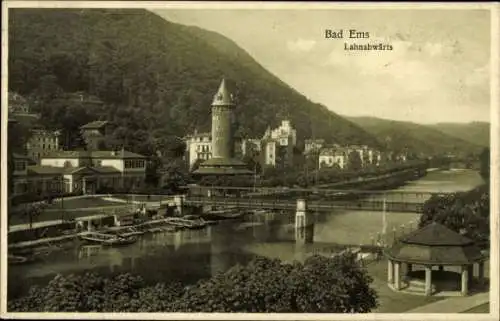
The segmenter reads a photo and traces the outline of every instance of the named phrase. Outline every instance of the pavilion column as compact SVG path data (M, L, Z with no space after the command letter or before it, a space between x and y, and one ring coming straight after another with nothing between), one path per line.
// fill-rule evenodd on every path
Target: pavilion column
M469 274L469 270L467 266L461 266L461 292L462 296L466 296L468 293L468 284Z
M469 288L472 284L472 282L474 278L474 271L473 267L474 268L473 264L471 264L467 266L468 274L468 282Z
M432 266L425 266L425 294L426 296L430 296L432 293Z
M400 290L401 286L400 273L400 269L401 263L399 262L395 262L394 269L394 286L396 290Z
M411 263L407 263L406 275L409 275L412 271L412 265Z
M480 262L478 262L478 280L479 282L483 282L484 280L484 262L482 261Z
M393 284L393 277L394 273L393 269L394 265L393 261L389 259L388 262L388 284Z

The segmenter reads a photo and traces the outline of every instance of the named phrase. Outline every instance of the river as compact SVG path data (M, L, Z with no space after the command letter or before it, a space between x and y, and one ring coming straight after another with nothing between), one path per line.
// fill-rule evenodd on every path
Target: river
M219 271L225 270L238 263L244 264L257 255L261 255L288 261L301 258L310 247L297 245L293 223L294 216L291 214L254 216L250 221L242 222L227 221L201 230L186 230L173 233L159 233L142 236L138 242L129 246L120 248L107 248L92 246L75 247L74 249L49 253L30 264L10 266L8 272L9 299L26 292L30 285L46 283L57 274L81 273L89 271L108 275L125 272L141 275L148 283L165 282L176 280L189 284L203 278L207 278ZM313 213L315 223L311 234L313 246L373 244L383 225L383 214L379 212L339 210L331 213ZM396 189L407 191L446 192L465 191L484 183L477 172L465 170L431 172L426 176ZM420 214L396 213L387 213L385 218L389 239L393 232L406 228L415 228Z

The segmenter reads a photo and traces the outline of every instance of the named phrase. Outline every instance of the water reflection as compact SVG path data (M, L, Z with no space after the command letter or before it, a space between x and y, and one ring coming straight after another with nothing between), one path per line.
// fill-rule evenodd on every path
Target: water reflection
M302 260L312 251L329 251L333 253L346 246L371 245L380 241L385 222L385 241L390 241L394 233L409 230L416 227L420 215L408 213L387 213L384 221L383 213L379 212L338 210L331 213L311 213L314 223L299 231L295 229L295 212L263 213L247 217L242 221L228 221L200 230L186 230L173 233L163 232L142 236L137 243L121 248L111 248L91 246L76 247L72 250L51 253L34 264L13 266L8 269L9 296L14 297L26 291L31 284L44 284L57 274L80 273L91 271L108 275L125 272L129 272L141 275L147 283L165 282L176 280L188 284L226 270L237 263L246 263L256 255L261 255L286 261ZM464 171L463 172L433 173L400 189L443 192L450 192L469 189L480 184L482 180L476 172Z

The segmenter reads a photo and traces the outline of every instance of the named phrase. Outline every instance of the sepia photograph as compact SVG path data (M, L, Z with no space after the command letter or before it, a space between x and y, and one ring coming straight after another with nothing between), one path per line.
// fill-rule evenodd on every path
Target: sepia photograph
M425 4L358 4L287 2L159 2L7 1L2 4L1 213L1 316L6 318L181 319L408 319L498 320L499 110L498 58L499 8L497 3Z

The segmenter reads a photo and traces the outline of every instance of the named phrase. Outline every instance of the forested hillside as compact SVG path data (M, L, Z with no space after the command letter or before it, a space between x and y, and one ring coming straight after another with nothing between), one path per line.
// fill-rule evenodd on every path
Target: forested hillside
M389 149L398 151L405 149L428 155L441 155L445 153L451 153L463 155L475 154L478 155L482 149L481 145L471 143L459 138L448 135L434 128L424 125L410 122L394 121L370 117L349 117L349 119L379 139L381 144L384 144Z
M429 125L429 126L446 134L450 136L456 137L464 140L470 143L476 144L485 147L490 147L490 124L486 122L471 122L463 124L455 123L440 123L433 125Z
M9 17L9 91L18 93L29 99L34 111L41 113L43 122L52 127L62 128L66 137L72 136L79 126L90 120L99 119L111 120L115 127L110 141L117 145L122 144L133 151L149 154L167 144L169 136L182 136L196 129L207 131L210 127L210 103L222 77L226 78L237 100L238 134L243 137L260 137L268 126L275 126L286 116L298 130L299 141L312 136L313 126L315 137L342 144L363 144L376 146L379 142L364 130L321 105L313 103L268 72L243 50L230 40L218 34L197 28L171 23L146 10L56 9L10 9Z

